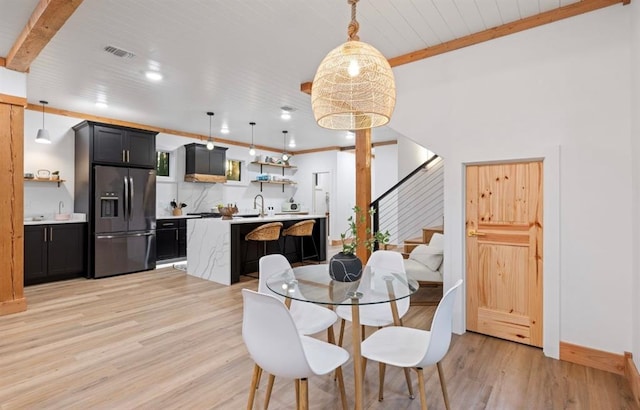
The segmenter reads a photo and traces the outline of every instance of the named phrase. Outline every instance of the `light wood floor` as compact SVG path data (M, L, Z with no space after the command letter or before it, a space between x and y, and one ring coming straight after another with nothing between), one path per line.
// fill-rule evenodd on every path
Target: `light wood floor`
M246 352L241 337L241 287L257 288L257 281L251 280L227 287L188 276L182 271L164 269L155 271L98 280L81 279L26 288L29 311L0 318L0 409L245 409L253 364ZM443 361L453 409L634 409L629 388L621 376L545 358L540 350L468 332L454 339L448 355ZM377 402L377 366L370 363L367 369L365 387L365 409L419 409L419 400L408 399L402 371L388 368L384 402ZM310 409L339 409L337 387L330 376L310 379ZM270 409L294 409L293 382L277 379ZM426 371L429 409L444 409L437 375L434 368ZM435 308L412 306L404 321L407 325L426 328ZM349 400L353 403L352 367L350 361L344 368ZM262 408L265 380L262 381L255 408Z

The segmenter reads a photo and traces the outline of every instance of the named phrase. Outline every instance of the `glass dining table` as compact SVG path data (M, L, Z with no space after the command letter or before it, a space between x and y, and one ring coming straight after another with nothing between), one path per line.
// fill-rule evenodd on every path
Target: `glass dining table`
M265 284L273 292L284 297L287 302L294 300L310 303L321 304L331 307L342 305L352 306L352 332L355 396L355 409L360 410L363 404L363 371L360 345L362 336L361 332L359 308L362 305L371 305L388 303L395 325L400 325L396 301L410 296L417 291L419 286L417 281L408 277L405 273L393 272L379 268L365 267L361 278L354 282L341 282L332 280L329 274L329 265L308 265L285 270L270 277Z

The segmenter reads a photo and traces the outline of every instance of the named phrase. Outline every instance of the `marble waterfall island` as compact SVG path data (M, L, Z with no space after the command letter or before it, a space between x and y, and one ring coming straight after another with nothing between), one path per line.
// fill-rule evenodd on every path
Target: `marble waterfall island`
M313 241L309 238L304 238L305 242L304 246L305 254L315 253L313 245L314 241L317 249L317 257L311 260L322 262L326 260L326 243L327 239L326 220L325 215L278 215L262 217L251 217L247 218L235 217L231 220L224 220L216 218L188 219L187 224L187 274L227 285L238 282L242 273L258 272L258 259L263 251L263 244L252 241L245 241L245 235L262 224L272 222L283 222L283 230L299 221L311 219L316 221L312 232ZM299 261L300 237L291 237L285 242L281 236L279 240L267 243L267 253L283 253L291 263Z

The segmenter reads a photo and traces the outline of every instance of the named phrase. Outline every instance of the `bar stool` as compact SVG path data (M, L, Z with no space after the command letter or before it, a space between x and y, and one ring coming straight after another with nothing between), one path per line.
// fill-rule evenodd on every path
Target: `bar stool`
M246 269L246 266L251 262L256 262L263 256L267 254L267 242L274 241L279 241L281 230L283 226L283 222L273 222L260 225L245 235L245 239L244 265L243 273ZM247 255L248 241L263 242L263 251L261 256L260 254L256 260L247 260Z
M316 221L314 220L305 220L292 225L285 229L282 234L284 238L284 242L283 249L286 250L287 237L300 237L299 258L300 262L304 265L304 260L316 257L318 257L318 253L315 241L312 235L314 225ZM304 237L310 237L314 248L315 253L310 255L305 255L304 250Z

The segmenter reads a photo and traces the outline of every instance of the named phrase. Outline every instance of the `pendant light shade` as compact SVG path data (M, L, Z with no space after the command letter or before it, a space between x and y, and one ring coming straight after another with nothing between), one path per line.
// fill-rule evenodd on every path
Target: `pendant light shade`
M324 128L342 130L354 130L377 127L387 124L390 120L395 106L396 95L395 82L392 70L387 60L377 49L366 43L359 41L357 34L359 25L355 18L356 0L347 0L352 8L352 19L349 25L349 40L328 53L319 66L313 81L311 94L313 114L318 124Z
M251 143L249 151L249 155L251 156L255 156L256 155L256 151L254 145L254 127L256 124L255 122L251 122L249 123L251 126Z
M213 150L214 148L214 143L212 137L212 118L214 114L213 112L207 112L207 114L209 117L209 123L210 121L209 128L209 138L208 138L206 146L208 150Z
M35 140L37 143L46 144L51 144L51 141L50 136L48 130L45 129L44 123L45 105L49 103L46 101L40 100L42 101L38 101L42 104L42 128L38 130L37 135Z
M289 156L286 151L286 136L288 132L289 131L283 130L283 148L282 161L286 162L287 161L288 161L290 157Z

